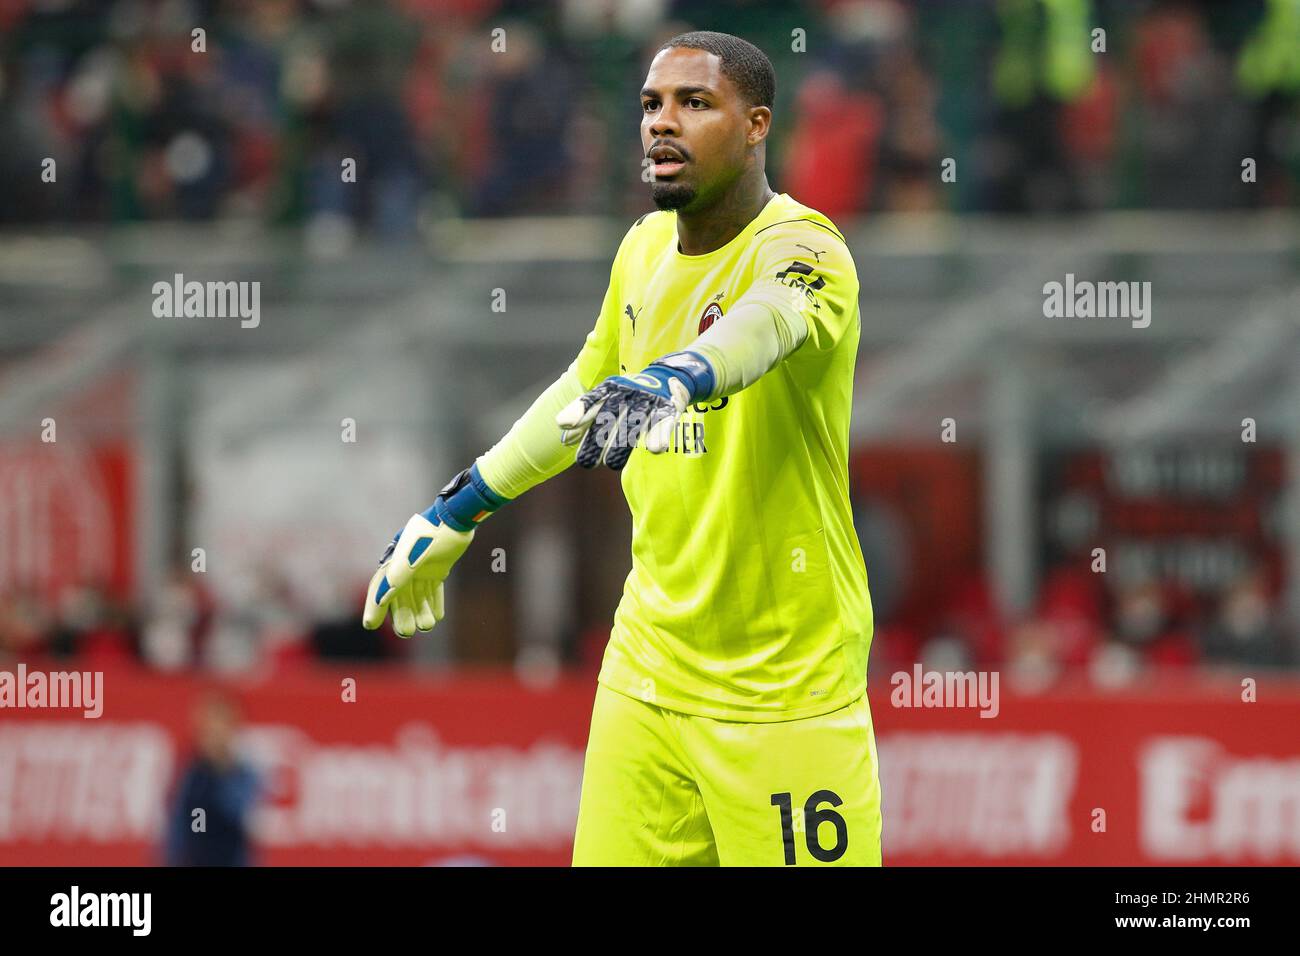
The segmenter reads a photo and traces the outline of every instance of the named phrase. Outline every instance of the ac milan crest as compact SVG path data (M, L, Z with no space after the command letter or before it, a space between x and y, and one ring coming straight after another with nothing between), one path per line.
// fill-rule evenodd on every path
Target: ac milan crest
M699 322L698 330L697 334L703 333L706 330L723 315L722 308L715 302L711 302L705 310Z

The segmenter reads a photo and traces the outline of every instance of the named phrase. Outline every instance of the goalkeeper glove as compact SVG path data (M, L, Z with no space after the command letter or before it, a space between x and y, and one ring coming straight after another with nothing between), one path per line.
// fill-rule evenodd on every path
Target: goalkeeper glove
M369 584L362 626L371 630L379 628L392 607L394 629L401 637L411 637L416 630L429 631L444 617L444 582L452 566L468 547L474 536L474 528L508 500L493 491L482 478L476 464L452 479L441 491L432 505L422 513L413 515L388 546Z
M608 378L564 408L556 417L565 446L581 442L576 459L578 464L589 470L603 463L617 472L623 468L641 436L645 434L645 448L658 455L670 447L673 431L680 416L691 403L710 397L715 385L715 375L709 362L695 352L676 352L663 357L633 376L615 376Z

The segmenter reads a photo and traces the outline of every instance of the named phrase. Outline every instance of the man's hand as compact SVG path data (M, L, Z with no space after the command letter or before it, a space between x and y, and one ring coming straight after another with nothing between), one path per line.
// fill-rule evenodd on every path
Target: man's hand
M389 545L369 585L363 619L363 627L373 630L381 626L391 605L395 630L401 637L411 637L417 630L429 632L444 615L444 582L451 568L472 542L474 531L458 532L444 523L434 524L422 514L415 514Z
M681 352L666 356L635 375L609 377L564 408L555 419L561 430L561 441L567 445L582 441L576 458L578 465L590 469L603 464L616 471L622 470L640 438L645 435L645 446L651 453L659 454L671 447L673 431L680 416L692 402L700 400L713 389L713 372L707 362L695 353Z
M444 615L444 582L451 568L473 541L475 526L507 501L486 484L475 465L459 474L444 487L431 507L422 513L413 515L388 546L369 584L363 616L363 626L371 631L380 627L392 606L394 630L402 637L411 637L417 630L429 632Z

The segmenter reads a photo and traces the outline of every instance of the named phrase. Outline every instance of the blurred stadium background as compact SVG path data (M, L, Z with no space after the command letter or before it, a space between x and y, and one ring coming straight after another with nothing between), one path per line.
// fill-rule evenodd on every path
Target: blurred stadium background
M0 863L148 863L162 859L178 775L208 738L229 736L261 776L255 863L567 863L595 674L627 569L630 523L614 476L573 471L535 490L486 523L449 584L449 615L434 633L408 642L358 627L363 589L387 536L498 436L572 358L595 317L621 233L649 206L640 168L636 94L653 50L684 29L726 29L761 45L777 65L778 97L768 163L773 186L832 216L851 240L861 280L862 336L854 414L853 495L878 620L870 670L885 793L887 863L1300 863L1300 320L1300 2L1144 2L1140 0L505 1L501 0L0 0L0 666L104 672L104 717L90 721L51 711L0 711ZM923 668L1000 674L999 716L892 707L890 675ZM1152 283L1152 322L1043 318L1043 284L1066 277ZM185 280L261 283L260 319L155 317L152 285ZM212 720L212 690L238 705L235 720Z

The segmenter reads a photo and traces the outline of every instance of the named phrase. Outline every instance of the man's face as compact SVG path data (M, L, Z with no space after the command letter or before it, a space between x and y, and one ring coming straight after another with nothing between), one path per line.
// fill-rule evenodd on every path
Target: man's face
M706 51L687 48L672 48L661 51L653 60L641 94L642 115L641 134L644 154L654 161L652 195L657 208L699 210L710 206L744 171L750 146L764 137L771 114L764 108L749 108L730 79L723 74L718 56Z
M226 763L233 752L233 745L238 723L237 715L231 705L221 700L211 699L201 704L196 715L198 748L207 757L217 763Z

